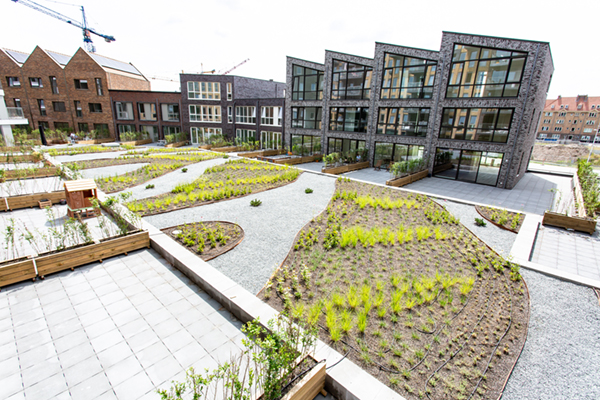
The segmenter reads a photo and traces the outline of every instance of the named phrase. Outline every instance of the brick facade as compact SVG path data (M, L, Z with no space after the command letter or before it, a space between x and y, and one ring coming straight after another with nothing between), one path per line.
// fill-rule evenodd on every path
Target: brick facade
M283 95L285 88L285 83L257 79L226 75L186 74L180 74L181 90L181 109L183 130L191 135L191 128L212 128L221 129L222 134L230 140L235 140L237 129L256 130L256 140L260 139L261 131L283 133L283 126L269 125L261 125L261 107L284 107L284 100ZM220 100L190 99L188 93L188 82L218 82L220 86ZM210 122L190 121L190 105L205 106L219 106L221 111L221 122ZM255 106L256 122L251 124L241 123L236 122L236 107ZM227 84L231 84L231 98L228 99ZM230 108L232 113L232 120L227 119ZM194 143L196 138L191 137Z
M497 175L496 186L512 189L525 173L535 137L537 126L553 71L553 65L548 43L444 32L439 52L380 43L376 43L374 59L327 51L324 65L287 57L287 75L285 137L286 144L291 142L291 135L320 136L322 147L327 154L328 138L350 139L364 141L369 152L369 160L373 162L375 155L375 143L383 143L423 146L423 156L428 162L428 170L433 173L436 150L441 147L459 151L476 151L502 154L502 161ZM446 92L450 78L455 44L478 46L487 48L526 53L526 61L523 69L517 97L447 97ZM440 138L444 108L492 109L507 108L512 110L512 119L506 143ZM384 58L386 53L428 60L438 63L430 98L412 98L384 99L381 95L384 78ZM332 100L333 59L372 67L370 99L361 100ZM427 125L427 133L424 137L400 135L377 134L379 109L388 107L429 109L429 119ZM293 65L324 71L323 100L293 100ZM361 107L369 109L367 133L330 130L330 107ZM322 107L321 130L292 128L292 107Z
M37 46L31 54L20 53L21 63L18 62L5 51L0 51L0 76L6 88L5 93L8 107L15 106L14 99L20 99L24 114L30 123L30 128L37 129L40 123L46 123L50 129L57 129L57 123L76 132L93 130L97 127L106 127L111 136L115 138L115 127L109 89L150 90L150 83L143 75L132 73L137 71L134 66L100 56L93 56L112 65L109 67L103 66L81 47L72 57L44 50ZM20 87L9 87L7 79L13 76L20 77ZM30 84L30 78L41 78L42 87ZM83 80L87 82L87 90L81 85L78 89L74 80ZM41 115L39 101L43 100L47 115ZM51 77L56 78L56 90L52 86ZM80 106L80 117L75 105L76 100ZM117 70L122 64L124 71ZM95 79L99 79L99 89Z
M172 127L182 131L181 114L181 93L177 92L136 91L124 90L109 90L110 95L114 120L114 128L117 133L117 138L119 138L119 125L135 125L135 131L142 131L142 126L152 126L156 130L156 134L153 138L154 141L164 139L164 127ZM150 103L155 105L157 113L156 121L146 120L142 120L137 105L141 103ZM162 104L176 104L179 108L179 112L177 121L172 121L168 118L174 119L174 115L166 115L163 111ZM119 115L116 106L117 102L132 103L132 115Z
M589 143L594 140L600 127L600 97L596 96L580 95L576 97L564 97L560 96L556 99L550 99L546 100L545 106L539 121L539 125L537 133L537 139L543 141L566 143Z

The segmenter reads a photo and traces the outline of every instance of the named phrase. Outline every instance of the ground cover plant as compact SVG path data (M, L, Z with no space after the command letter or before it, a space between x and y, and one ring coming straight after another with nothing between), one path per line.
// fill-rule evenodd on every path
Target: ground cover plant
M513 212L509 212L508 210L504 209L500 209L491 207L481 206L476 206L476 209L480 215L486 219L508 230L518 233L520 229L525 218L525 214Z
M127 154L113 159L104 159L81 161L66 163L70 166L74 166L79 169L85 169L128 164L144 163L148 164L134 170L121 175L105 176L95 179L99 188L107 193L114 193L135 186L139 185L190 164L196 163L223 156L221 154L213 152L191 153L174 153L157 154L144 152Z
M307 225L299 234L287 258L259 295L272 306L289 313L293 318L319 327L320 338L408 399L497 398L524 342L529 310L528 297L517 267L502 259L468 231L449 212L425 197L383 187L348 181L339 178L335 194L326 210Z
M73 147L57 148L53 148L46 150L41 151L46 152L51 156L74 155L81 154L94 153L111 152L127 150L129 148L124 146L118 147L108 147L97 145L88 145L90 146Z
M238 244L243 239L243 231L239 225L227 222L221 222L212 221L208 222L202 222L180 225L162 230L192 252L196 254L202 259L207 261L216 257L230 250Z
M200 205L215 201L244 196L288 184L297 179L301 172L297 169L282 165L269 164L245 159L227 161L226 163L206 169L203 175L190 182L176 185L170 193L144 199L133 201L128 204L129 209L143 215L147 215Z
M583 159L579 159L577 165L577 173L582 189L582 195L586 212L589 217L594 218L596 217L600 208L600 187L598 175L593 171L592 164Z

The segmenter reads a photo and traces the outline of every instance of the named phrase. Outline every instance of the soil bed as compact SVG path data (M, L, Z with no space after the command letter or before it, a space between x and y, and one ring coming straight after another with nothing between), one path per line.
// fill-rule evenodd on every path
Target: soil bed
M231 250L243 240L244 234L242 229L239 225L227 222L213 221L208 222L188 224L162 229L162 231L166 233L183 246L189 251L195 254L203 260L208 261Z
M525 214L512 212L506 210L483 206L475 206L478 213L484 218L495 225L499 227L513 232L518 233L522 225L525 218Z
M301 173L299 170L285 166L274 165L243 159L231 160L224 164L207 168L202 176L192 182L179 184L169 193L130 202L127 205L130 210L138 213L143 216L158 214L184 208L193 207L217 201L243 196L286 185L296 180Z
M517 267L506 262L476 237L444 209L426 197L372 185L338 179L336 192L326 211L309 223L299 234L286 260L258 296L278 310L286 310L294 317L320 326L320 338L361 367L408 399L470 398L497 398L500 393L524 343L529 312L529 300Z
M95 179L97 184L100 189L107 193L112 193L136 186L185 166L195 163L212 159L223 156L222 154L207 152L202 153L166 154L139 154L127 155L112 159L102 159L65 163L69 166L73 166L77 169L86 169L129 164L144 163L150 164L137 169L117 176L108 176Z

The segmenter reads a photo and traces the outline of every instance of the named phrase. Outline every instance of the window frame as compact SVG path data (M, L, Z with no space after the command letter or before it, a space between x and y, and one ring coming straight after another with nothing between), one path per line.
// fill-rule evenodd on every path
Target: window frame
M59 94L59 91L58 84L56 76L49 76L49 78L52 94Z
M302 129L321 130L322 126L322 107L292 107L291 110L292 115L291 120L291 128ZM314 109L314 119L306 118L308 114L308 110L312 110L310 109ZM313 127L306 127L307 123L312 123Z
M64 101L52 101L53 111L56 112L66 112L66 106Z
M43 99L37 99L38 106L38 110L39 110L41 116L47 116L47 113L45 103Z
M88 103L88 105L90 113L101 113L103 112L101 103Z
M220 82L204 81L187 81L187 92L189 100L198 100L221 101L221 93ZM210 85L211 90L207 90Z
M222 123L221 112L221 105L211 105L189 104L189 114L190 122Z
M437 61L418 57L410 57L403 55L384 52L381 82L380 100L395 99L429 99L433 98L433 89L435 85L437 70ZM402 86L405 82L404 76L406 72L415 67L424 67L424 80L420 85L414 86ZM402 57L402 65L398 66L394 65L390 67L386 66L388 63L388 57ZM415 88L419 89L417 97L407 96L403 96L403 90L413 89ZM407 60L423 60L424 64L406 64ZM389 86L386 86L386 78L390 72ZM425 84L428 77L433 79L431 84ZM399 74L398 80L392 78ZM398 85L393 85L394 80L398 82ZM397 96L391 95L396 92ZM431 89L426 91L425 89Z
M74 79L74 83L75 89L80 90L89 90L89 87L87 79Z
M245 124L256 124L256 106L235 106L235 119L236 123ZM245 112L239 112L243 110Z
M427 107L379 107L378 112L376 134L383 135L390 135L414 137L426 137L429 129L429 120L431 116L431 108ZM416 124L402 122L400 116L410 115L411 111L403 111L405 110L412 110L413 115L416 109L417 116L417 120ZM389 122L392 115L392 110L396 110L394 122ZM413 127L415 134L409 134L410 130L405 130L404 127ZM382 123L381 118L383 110L385 110L386 121ZM427 121L423 124L421 120L421 116L427 114ZM395 133L387 133L388 129Z
M459 108L447 107L442 108L442 120L440 124L440 128L438 138L441 140L456 140L472 142L495 143L508 143L508 141L515 113L515 109L510 107L491 107L487 108L479 107L461 107ZM472 110L488 110L487 115L490 115L489 110L496 110L494 128L491 132L491 140L475 140L479 133L478 130L485 132L479 126L484 123L477 120L479 127L472 123ZM500 120L501 111L511 111L509 123L507 129L498 129L498 124ZM454 119L458 120L458 124L445 124L446 112L454 109ZM443 131L449 129L453 137L462 125L462 131L463 139L443 136ZM499 131L506 132L506 141L494 140ZM473 135L473 139L467 139L468 130L474 130ZM466 116L462 117L461 113L456 110L467 110ZM484 116L483 112L480 116Z
M29 81L31 89L32 88L43 88L43 82L41 77L29 77Z
M323 99L324 76L324 72L316 69L295 64L292 64L292 101L318 101ZM316 75L316 90L307 90L306 77L311 77ZM306 98L309 93L310 98Z
M20 77L16 76L6 76L7 84L8 87L21 87L21 84ZM15 84L15 82L17 83L19 84Z
M328 127L329 131L340 131L368 134L369 107L330 107L329 120L329 125ZM358 119L355 119L353 123L347 121L348 110L353 109L357 110L353 115L358 115ZM349 130L345 129L352 124L356 126L354 130Z
M103 96L102 79L100 78L94 78L95 82L96 90L96 92L98 96Z
M330 100L370 100L371 96L373 73L374 72L373 67L365 65L337 59L332 59L332 75L330 95ZM362 83L360 88L350 87L348 85L350 81L356 79L360 79ZM357 97L356 95L352 96L347 93L350 91L360 91L360 95ZM344 68L335 70L340 67L340 64L344 64ZM358 74L362 74L362 78L358 78ZM356 66L363 67L361 68L356 68ZM355 77L351 78L352 73ZM340 83L343 82L343 89L341 84ZM333 89L335 88L337 82L337 89Z

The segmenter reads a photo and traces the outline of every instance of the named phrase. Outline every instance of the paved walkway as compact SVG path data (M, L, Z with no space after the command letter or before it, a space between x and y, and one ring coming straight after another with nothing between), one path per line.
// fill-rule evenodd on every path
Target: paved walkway
M600 281L600 246L599 233L597 230L593 235L577 232L567 231L566 229L540 225L532 252L531 261L552 268Z
M542 215L545 210L552 208L554 194L554 190L560 190L564 198L570 195L570 178L565 176L559 176L537 173L527 173L512 190L504 189L483 185L432 177L423 179L403 187L405 189L443 198L453 199L482 204ZM388 171L371 168L355 171L343 175L352 178L372 183L383 184L392 177ZM320 172L321 163L300 164L298 167L307 170Z
M171 380L183 380L186 369L192 366L198 371L203 371L229 359L230 354L240 352L242 335L241 324L205 293L151 250L141 250L133 253L49 276L43 281L21 283L4 288L0 293L0 399L38 399L157 399L156 388L169 388Z

